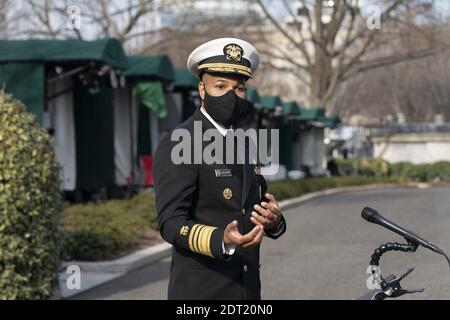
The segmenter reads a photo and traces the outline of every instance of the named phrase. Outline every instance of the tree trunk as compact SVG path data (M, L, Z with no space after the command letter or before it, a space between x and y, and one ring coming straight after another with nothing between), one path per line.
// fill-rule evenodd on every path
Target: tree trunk
M330 86L333 73L332 64L332 58L325 53L322 49L317 48L315 51L315 55L314 64L311 69L310 76L311 80L310 82L309 101L309 105L313 108L325 107L326 108L329 101L324 101L325 96Z

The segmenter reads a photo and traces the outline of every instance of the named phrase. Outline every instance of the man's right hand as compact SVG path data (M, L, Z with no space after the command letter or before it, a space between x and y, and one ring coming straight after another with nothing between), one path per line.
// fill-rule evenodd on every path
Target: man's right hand
M235 220L228 224L224 233L224 238L223 240L225 245L229 245L242 246L243 248L247 248L255 246L261 243L264 233L264 228L260 225L255 226L250 232L244 235L241 235L238 229L238 222Z

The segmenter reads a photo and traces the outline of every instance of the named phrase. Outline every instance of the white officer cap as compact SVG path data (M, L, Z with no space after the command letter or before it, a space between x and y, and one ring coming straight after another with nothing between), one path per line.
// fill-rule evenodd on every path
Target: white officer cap
M187 66L191 73L199 77L203 72L214 73L229 73L243 75L248 78L252 78L254 73L258 67L260 59L259 54L255 47L249 43L243 40L235 38L218 38L205 43L196 48L189 56L187 62Z

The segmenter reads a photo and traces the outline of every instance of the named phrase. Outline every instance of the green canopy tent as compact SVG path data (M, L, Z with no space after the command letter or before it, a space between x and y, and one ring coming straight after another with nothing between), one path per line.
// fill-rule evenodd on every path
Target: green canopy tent
M121 45L118 40L111 38L106 38L93 41L88 41L77 39L56 40L52 39L10 40L0 40L0 63L11 62L66 62L74 64L85 61L99 61L112 66L122 69L128 68L128 61Z
M297 114L297 120L313 125L320 127L330 128L334 128L341 123L341 119L338 115L334 115L329 117L325 115L325 108L309 109L305 109L301 107L299 116Z
M326 128L335 128L340 122L340 118L337 116L326 117L324 108L319 108L309 109L301 108L300 113L296 117L299 123L299 139L300 145L299 158L302 168L312 175L320 175L324 173L325 167L325 157L324 130Z
M300 113L300 108L298 104L294 101L289 101L282 103L283 123L279 126L280 134L280 163L284 165L288 171L296 169L299 169L298 162L298 128L297 124L295 120Z
M175 71L173 67L172 63L170 59L167 55L154 55L150 56L129 56L128 59L129 67L125 70L124 74L128 77L133 78L134 81L141 81L156 80L172 82L175 81Z
M168 113L167 105L165 97L165 93L175 80L175 72L170 58L166 55L153 55L151 56L129 56L129 62L130 66L124 73L127 78L131 88L134 90L134 97L133 102L138 104L139 114L139 130L138 155L147 154L152 154L157 140L153 141L153 147L148 134L150 131L150 120L154 114L153 120L155 128L154 134L158 131L156 118L166 118Z
M246 95L246 99L249 103L249 107L247 113L239 120L238 126L245 130L251 128L256 129L260 126L261 122L260 101L260 97L257 89L253 88L247 88Z
M199 79L192 74L188 69L184 68L177 68L175 71L174 91L181 91L185 90L190 91L196 91L198 87Z
M296 118L300 121L307 122L311 123L315 121L316 122L320 122L325 116L325 109L323 108L307 109L303 108L300 110L300 114ZM317 123L319 126L321 125Z
M280 97L276 96L261 96L260 98L260 102L261 108L267 112L268 112L280 115L282 111L283 107L283 103Z
M279 96L260 96L260 102L261 110L260 108L261 116L261 128L280 128L283 124L284 120L282 109L283 111L283 102Z
M177 68L175 72L174 93L178 96L181 101L182 109L182 119L183 121L191 117L200 104L198 93L199 78L193 75L188 69L184 68Z
M113 109L112 104L112 86L117 85L120 72L128 66L128 61L124 53L120 42L114 39L103 39L92 41L86 41L75 39L65 40L28 40L0 41L0 86L26 104L29 111L35 114L38 122L49 130L53 137L55 152L62 168L62 190L84 189L88 190L112 185L114 181Z
M324 124L324 127L327 128L333 129L337 127L342 122L340 117L338 115L334 115L329 117L324 117L322 120Z
M257 108L261 107L260 106L261 100L258 90L254 88L248 88L247 91L246 97L248 101L252 102L255 106Z
M286 148L285 143L281 140L283 140L284 131L282 129L284 126L285 118L283 115L283 103L282 99L278 96L274 95L268 95L264 96L260 95L259 98L259 102L260 108L258 109L259 119L259 123L258 127L264 129L277 129L279 134L279 141L274 144L271 143L275 143L271 140L271 134L268 135L270 148L274 147L278 147L279 153L279 161L282 166L286 168L287 161L288 155L287 157L288 148ZM286 171L281 169L282 174Z
M282 99L278 96L260 96L260 108L259 110L262 116L261 127L268 128L278 128L283 125L285 119L283 113L283 103Z
M294 101L289 101L284 103L283 102L282 108L283 106L283 113L287 115L289 115L296 116L300 114L300 109L301 109L298 104Z
M54 82L64 77L67 69L70 76L87 69L90 63L108 65L118 69L125 69L128 63L120 43L114 39L102 39L94 41L85 41L76 39L60 40L37 40L0 40L0 84L10 93L25 103L31 112L35 114L38 121L42 124L42 118L47 98L45 94L47 82ZM50 70L50 66L64 66L61 71ZM72 68L77 66L80 68Z
M171 61L169 57L165 55L155 55L153 56L131 56L128 58L129 62L129 67L125 70L124 74L135 91L136 97L141 104L146 107L154 113L160 118L165 118L167 115L167 110L164 98L164 86L175 81L175 72Z
M128 85L120 94L128 97L129 101L128 106L128 110L121 110L132 115L124 118L129 119L135 119L129 125L123 124L122 127L128 129L133 134L128 137L122 137L122 139L128 139L127 145L132 146L133 150L126 150L126 152L132 152L130 165L129 169L136 174L134 182L138 184L152 185L152 181L145 178L145 176L150 176L149 170L145 170L145 165L148 165L148 158L153 154L155 150L164 127L174 122L177 124L181 121L174 115L177 111L171 94L176 76L171 60L167 55L154 55L150 56L129 56L129 67L125 70L124 75L126 76ZM135 172L135 164L140 170Z

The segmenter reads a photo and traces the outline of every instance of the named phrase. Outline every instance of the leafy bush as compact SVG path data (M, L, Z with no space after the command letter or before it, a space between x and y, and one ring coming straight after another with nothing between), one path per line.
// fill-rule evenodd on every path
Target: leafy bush
M422 182L428 182L431 177L429 170L430 169L430 165L426 164L422 164L418 165L406 164L403 169L402 176L408 179L408 180Z
M60 206L59 179L59 171L48 134L38 126L33 115L27 113L23 104L0 90L0 299L33 299L48 298L57 282L56 276L59 264L58 231L58 222Z
M384 177L389 175L389 162L379 159L335 159L340 174L345 176L357 174L358 175L377 177Z
M402 162L390 164L390 172L391 176L401 177L410 181L427 182L450 182L450 162L441 161L431 164L424 164L416 165L409 162Z
M413 164L408 162L397 162L399 163L394 163L389 165L389 171L391 176L393 176L406 177L405 173L409 170L409 167L413 166Z
M401 162L391 164L385 161L377 159L365 160L357 160L349 159L345 160L337 159L336 160L340 173L344 175L353 175L355 171L362 176L381 177L385 176L396 177L411 181L420 182L429 182L433 181L450 182L450 162L443 161L430 164L413 164L409 162Z
M268 182L268 191L276 196L278 200L282 200L300 196L312 192L333 188L352 186L386 183L401 183L404 181L400 178L394 177L375 177L356 176L352 177L333 177L329 178L327 177L292 180L285 180L270 182Z
M438 179L443 182L450 182L450 162L442 161L431 164L430 167L431 167L429 171L429 178L434 180Z
M157 215L154 196L153 193L143 192L138 194L134 197L129 200L124 202L128 211L132 212L145 220L147 225L151 227L156 230L159 230L158 220Z
M75 260L92 261L96 260L109 259L117 255L118 252L130 245L135 244L145 228L150 226L154 229L158 229L157 218L153 195L149 193L143 192L131 199L123 200L112 200L101 203L91 203L84 205L72 205L64 210L61 218L62 228L64 235L64 245L63 258L66 260Z

